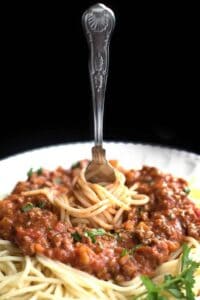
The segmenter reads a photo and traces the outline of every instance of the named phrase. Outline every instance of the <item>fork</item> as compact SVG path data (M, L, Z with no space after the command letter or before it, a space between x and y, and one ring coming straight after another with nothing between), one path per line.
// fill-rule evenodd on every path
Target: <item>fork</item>
M106 160L105 149L103 149L103 121L105 94L108 74L109 56L109 47L111 34L115 25L115 17L113 11L104 5L102 4L95 4L83 13L82 20L83 28L84 28L90 51L89 67L89 71L91 84L93 104L94 120L94 135L95 145L92 149L92 160L89 164L85 172L85 177L88 182L103 184L114 182L116 178L114 170Z

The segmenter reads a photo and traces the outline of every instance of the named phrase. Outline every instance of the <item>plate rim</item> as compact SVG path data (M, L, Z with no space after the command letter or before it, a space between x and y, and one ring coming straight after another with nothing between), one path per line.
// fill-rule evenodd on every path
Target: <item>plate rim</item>
M167 146L168 147L158 144L145 143L139 142L123 141L105 140L103 144L104 145L110 145L115 144L123 146L136 146L141 147L139 146L146 147L153 147L151 148L167 151L172 151L177 154L179 153L187 158L191 158L200 162L200 155L196 153L185 150L179 149L173 147ZM46 150L59 147L70 146L77 146L86 145L91 146L95 143L91 140L87 141L80 141L65 143L53 144L45 146L38 147L16 153L17 154L10 155L2 159L0 159L0 165L11 159L15 159L29 153L38 152L42 150Z
M200 183L200 155L190 152L179 150L175 148L165 147L158 145L153 145L146 143L137 143L117 141L104 141L104 147L107 151L107 159L119 159L125 168L129 168L131 161L132 168L139 169L144 165L157 168L167 174L171 174L178 178L183 178L188 181L190 177L197 185L196 181ZM72 163L78 160L86 158L91 158L91 149L94 144L93 141L85 141L83 142L65 143L35 148L12 155L4 159L0 160L0 175L1 179L0 186L0 196L1 196L10 192L16 184L16 182L26 180L27 170L38 167L38 163L47 169L52 170L59 166L64 166L69 169ZM132 153L136 153L137 160L132 161ZM63 159L64 156L69 159L65 166ZM73 155L66 156L68 150ZM82 147L83 152L78 150ZM54 155L55 152L58 156ZM124 151L125 157L123 154Z

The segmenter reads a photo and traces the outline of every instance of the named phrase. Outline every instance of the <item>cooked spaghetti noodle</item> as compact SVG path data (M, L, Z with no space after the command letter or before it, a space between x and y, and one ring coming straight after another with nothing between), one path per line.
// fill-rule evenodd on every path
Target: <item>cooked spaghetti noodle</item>
M116 182L105 187L97 184L86 182L84 175L85 170L83 169L78 177L74 179L73 190L67 194L56 196L56 191L47 188L38 190L28 191L22 193L23 195L28 196L38 195L42 194L46 196L51 203L59 208L61 220L66 222L70 225L74 225L82 223L96 227L101 227L108 230L111 230L122 224L122 215L125 210L129 210L131 205L138 206L148 203L149 197L145 195L139 194L136 191L136 185L129 188L125 185L125 177L123 174L116 170Z
M134 171L116 170L116 182L105 187L87 182L84 177L84 169L65 171L60 168L53 172L44 170L31 174L26 182L19 183L11 194L0 203L0 255L0 299L32 299L131 299L133 295L138 295L145 290L140 279L140 274L152 275L155 282L161 282L166 274L179 274L182 249L181 245L186 241L192 248L192 254L197 261L200 256L200 212L187 197L187 185L185 181L162 173L154 168L145 167L140 171ZM198 269L195 275L196 283L194 289L196 296L200 290L200 270Z

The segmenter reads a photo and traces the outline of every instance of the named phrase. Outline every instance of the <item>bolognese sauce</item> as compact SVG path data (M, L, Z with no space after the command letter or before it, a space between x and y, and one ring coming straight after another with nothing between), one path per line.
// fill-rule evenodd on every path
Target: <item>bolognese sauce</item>
M60 167L52 172L42 169L37 172L32 172L26 181L18 183L11 194L0 202L0 238L12 241L20 248L23 254L33 256L37 254L43 255L70 265L74 267L92 274L101 279L106 280L112 279L118 282L127 281L139 274L153 275L156 267L168 260L173 252L180 248L187 235L200 241L200 211L188 197L188 186L186 181L168 174L164 174L155 168L145 166L140 170L127 170L119 169L125 174L127 187L136 185L138 192L149 196L150 201L142 206L133 206L123 213L123 224L110 231L81 224L74 226L69 226L64 222L60 221L59 215L55 208L44 195L32 195L26 198L23 193L27 191L48 187L54 189L58 195L71 190L74 178L87 163L87 161L83 161L68 171Z

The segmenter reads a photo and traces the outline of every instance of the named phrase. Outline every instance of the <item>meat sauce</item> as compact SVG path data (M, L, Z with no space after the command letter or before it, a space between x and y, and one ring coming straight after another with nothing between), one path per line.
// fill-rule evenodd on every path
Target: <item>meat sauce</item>
M23 254L32 256L40 254L65 263L94 275L99 278L105 280L113 279L118 282L127 281L139 274L153 275L156 267L169 259L170 254L179 248L184 241L186 236L192 236L200 241L200 211L188 198L188 189L186 181L160 172L157 168L145 167L138 171L119 169L125 173L127 186L137 184L137 191L150 197L149 203L143 206L133 207L128 211L124 213L124 221L121 227L111 232L102 231L101 234L96 233L95 238L91 238L92 229L82 225L75 227L70 227L59 220L59 216L55 209L44 196L36 196L24 197L21 192L47 187L52 188L59 193L67 192L71 189L73 179L87 162L83 160L80 165L68 171L59 168L53 172L45 170L31 174L27 181L18 183L11 194L0 202L0 238L12 241L20 248Z

